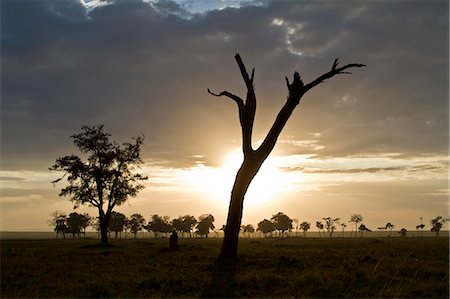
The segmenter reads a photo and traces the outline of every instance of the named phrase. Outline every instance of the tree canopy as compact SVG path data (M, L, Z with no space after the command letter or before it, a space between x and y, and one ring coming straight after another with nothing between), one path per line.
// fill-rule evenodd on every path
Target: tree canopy
M278 214L273 215L271 219L274 224L275 229L280 231L282 237L283 236L284 236L285 231L290 231L292 228L292 224L293 220L291 219L285 214L281 212L276 213Z
M337 218L327 217L322 219L325 221L325 227L329 233L329 236L332 237L332 235L335 229L336 229L336 225L335 224L339 223L340 218Z
M102 124L95 126L83 126L81 133L70 136L73 142L87 158L84 162L79 156L73 154L58 158L49 170L63 172L63 176L53 181L54 184L66 178L69 185L61 190L59 195L68 197L75 203L75 208L83 204L87 204L97 208L99 212L99 219L102 239L102 243L108 243L108 228L111 214L115 206L121 205L130 197L135 197L144 187L141 182L145 181L148 177L134 172L135 167L143 162L141 158L141 146L143 142L143 137L132 138L132 142L126 142L120 145L114 141L110 141L110 134L105 132Z
M171 232L173 228L169 221L169 217L167 216L160 216L156 214L152 215L150 220L147 225L146 228L148 231L152 231L154 234L155 238L157 237L159 233L169 233Z
M114 212L114 210L111 214L110 224L109 226L109 230L115 233L116 239L118 235L118 234L124 231L126 227L128 221L127 217L123 214L118 212Z
M211 214L205 214L200 216L196 227L196 234L199 234L197 235L208 237L209 232L210 230L214 230L215 227L213 223L215 219L214 218Z
M266 235L266 234L271 233L276 230L274 223L266 219L260 221L257 226L257 230L261 231L262 233Z

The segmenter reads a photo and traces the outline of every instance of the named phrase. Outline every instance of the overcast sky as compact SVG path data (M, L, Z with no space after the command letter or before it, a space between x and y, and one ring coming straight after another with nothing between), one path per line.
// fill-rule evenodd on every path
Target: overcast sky
M117 210L126 214L140 213L148 220L153 213L173 217L188 213L197 216L212 212L218 228L225 222L229 196L240 153L240 131L236 107L231 100L209 96L206 88L219 92L225 90L244 96L246 90L233 56L238 51L248 68L255 67L255 85L258 104L254 133L255 146L262 140L287 96L284 75L290 77L298 70L306 83L330 69L335 58L339 56L341 63L365 63L367 67L326 81L304 96L279 139L277 146L251 188L245 206L243 222L254 224L280 211L300 220L314 223L324 217L340 217L346 222L353 213L363 214L365 226L374 229L391 221L398 228L414 229L422 216L429 229L429 220L438 215L448 215L448 122L449 18L448 1L284 1L158 1L2 0L1 5L1 211L0 230L51 230L46 222L54 210L73 211L68 198L57 198L63 182L54 187L49 183L59 175L47 171L57 157L78 152L68 137L80 131L82 125L103 124L119 143L141 134L145 135L143 171L150 177L145 190ZM95 209L84 207L80 211L96 215Z

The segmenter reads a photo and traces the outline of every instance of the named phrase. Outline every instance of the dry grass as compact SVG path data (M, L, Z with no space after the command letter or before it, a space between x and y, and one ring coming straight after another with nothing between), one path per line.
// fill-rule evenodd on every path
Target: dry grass
M213 263L220 249L221 239L180 239L180 251L174 252L168 251L168 240L114 240L110 246L105 247L97 245L98 240L1 240L1 297L190 297L211 296L254 297L332 297L449 298L449 238L390 238L374 239L370 238L314 239L291 238L287 239L244 239L240 241L239 262L233 266Z

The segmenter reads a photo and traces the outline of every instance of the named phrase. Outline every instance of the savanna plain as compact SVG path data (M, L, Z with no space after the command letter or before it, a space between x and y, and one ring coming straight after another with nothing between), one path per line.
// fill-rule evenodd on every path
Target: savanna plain
M324 297L449 298L449 237L432 238L428 237L395 238L246 238L240 240L238 261L234 264L225 264L216 262L222 240L217 238L199 239L180 239L178 251L169 250L168 239L112 239L109 245L101 246L96 239L37 240L1 240L1 298L36 297L75 297L79 298L108 297L136 298L153 297Z

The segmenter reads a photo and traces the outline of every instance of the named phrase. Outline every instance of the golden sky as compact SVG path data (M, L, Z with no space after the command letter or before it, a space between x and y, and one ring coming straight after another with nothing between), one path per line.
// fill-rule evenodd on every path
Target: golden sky
M334 58L339 57L342 63L365 63L367 67L327 81L305 95L279 138L277 146L256 177L246 197L243 221L254 225L280 211L293 218L314 223L324 217L340 217L347 222L353 213L363 214L366 227L374 229L389 222L412 231L423 216L425 224L438 215L448 216L448 1L442 1L245 1L6 1L2 2L1 156L0 185L1 230L51 230L46 222L55 209L70 213L73 207L69 200L57 196L62 183L53 188L51 183L58 175L47 171L57 157L78 152L68 137L80 131L82 125L104 124L115 140L123 142L141 134L145 135L142 172L150 176L144 191L116 210L126 214L141 213L147 220L154 214L171 216L213 214L218 228L225 222L232 183L241 158L241 140L237 109L231 100L209 96L206 88L219 92L225 90L244 96L246 91L233 56L239 51L248 69L255 67L255 87L258 104L253 139L255 148L265 136L288 93L284 78L297 70L307 83L331 68ZM96 216L96 209L84 207L79 210Z

